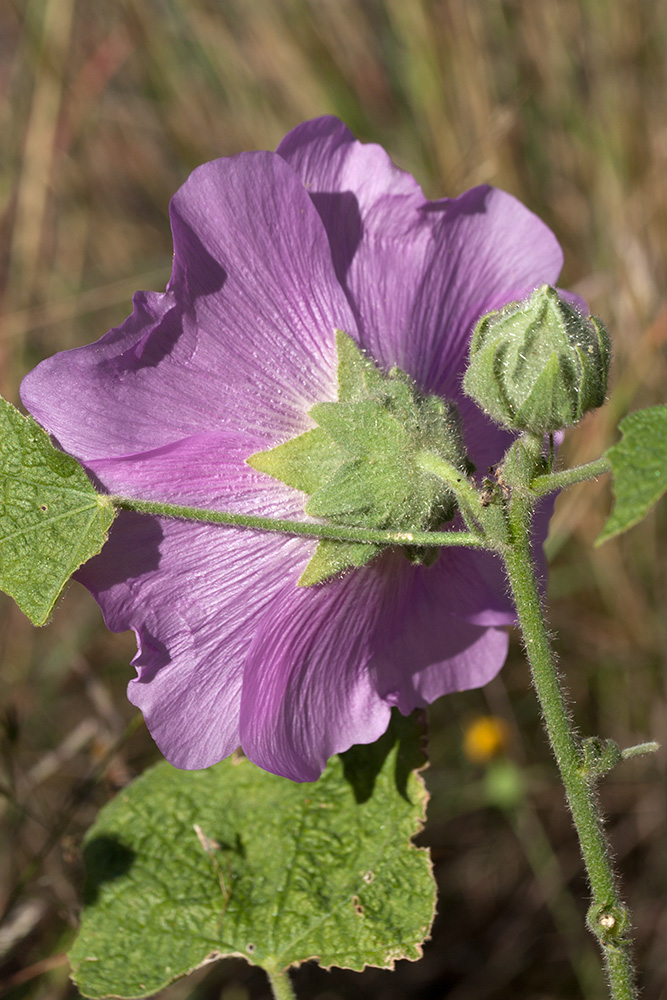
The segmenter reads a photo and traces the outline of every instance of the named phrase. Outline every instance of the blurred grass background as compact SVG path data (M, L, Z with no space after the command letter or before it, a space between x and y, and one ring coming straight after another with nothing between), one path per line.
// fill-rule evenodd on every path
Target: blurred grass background
M548 222L565 248L563 284L577 290L606 322L615 342L615 363L610 404L569 435L563 452L571 463L595 458L613 439L615 423L626 411L665 400L667 361L667 8L663 0L124 0L8 0L0 5L1 261L0 392L16 403L20 378L45 355L95 339L126 316L135 288L164 288L170 269L169 197L199 162L245 149L271 148L299 121L327 112L341 116L362 140L380 141L434 198L486 181L511 191ZM311 964L294 975L302 1000L596 998L605 996L594 945L583 927L586 893L578 853L518 644L501 676L484 691L446 698L432 709L431 817L422 841L432 845L441 891L437 923L423 960L394 972L328 973ZM8 599L0 600L0 913L0 990L8 996L56 1000L74 995L63 954L74 932L81 885L80 841L100 805L157 754L124 696L134 641L106 633L93 600L74 584L47 629L34 630ZM549 535L551 615L580 730L631 744L647 737L667 742L665 562L665 505L622 539L591 548L610 504L607 483L580 486L560 498ZM604 781L602 797L635 926L644 997L667 999L667 883L665 749L653 758L627 762ZM262 974L232 960L169 988L168 999L260 1000L268 995ZM501 721L496 756L475 752L473 720L489 715Z

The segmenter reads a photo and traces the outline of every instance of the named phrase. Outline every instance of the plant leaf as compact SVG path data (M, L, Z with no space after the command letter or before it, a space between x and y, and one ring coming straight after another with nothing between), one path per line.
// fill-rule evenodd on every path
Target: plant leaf
M144 774L103 809L87 837L84 854L89 879L80 932L70 954L74 979L84 996L140 997L155 993L174 979L215 958L238 954L255 964L284 969L316 956L324 966L336 965L361 970L366 964L390 968L398 958L418 959L434 913L434 887L427 850L414 848L409 839L420 829L427 796L416 767L421 766L420 734L415 721L397 716L382 740L332 759L318 783L298 784L261 770L247 760L231 758L205 771L183 772L163 762Z
M108 497L97 493L80 464L71 456L54 447L45 431L30 417L23 417L16 408L0 396L0 589L12 596L24 613L38 626L45 623L70 576L85 562L101 550L114 517L114 509Z
M623 435L621 441L606 451L612 466L615 501L613 510L595 544L599 545L610 538L627 530L640 521L667 490L667 406L660 405L634 412L620 422L619 427Z

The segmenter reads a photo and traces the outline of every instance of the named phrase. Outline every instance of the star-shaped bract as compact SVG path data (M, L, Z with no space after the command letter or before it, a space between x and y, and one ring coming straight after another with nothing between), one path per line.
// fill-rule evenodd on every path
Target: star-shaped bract
M482 186L455 198L429 203L412 177L396 168L380 146L360 144L337 119L323 117L292 130L275 153L249 153L208 163L195 170L171 202L174 269L166 293L137 293L132 316L94 344L58 354L39 365L22 383L23 402L41 424L111 493L257 515L306 519L305 495L246 465L249 455L273 448L315 427L308 410L337 398L335 329L345 331L383 371L398 365L422 391L458 402L469 456L481 471L500 459L510 439L461 394L460 385L471 332L481 315L558 278L562 251L548 228L509 194ZM140 708L161 751L176 766L201 769L241 747L258 765L297 780L316 779L330 755L383 734L393 705L406 713L448 692L480 686L496 674L507 653L506 625L514 621L499 563L488 553L446 548L432 566L411 564L399 551L386 551L370 564L315 586L296 587L317 546L316 540L120 512L105 548L77 574L99 602L111 630L134 629L139 646L128 697Z

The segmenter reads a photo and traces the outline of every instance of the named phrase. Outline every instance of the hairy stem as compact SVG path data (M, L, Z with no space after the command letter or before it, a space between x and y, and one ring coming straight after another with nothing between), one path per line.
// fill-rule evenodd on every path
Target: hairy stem
M264 968L269 980L273 996L277 1000L296 1000L296 995L293 989L287 970L281 970L275 967L270 963L266 963Z
M228 512L217 511L165 503L112 496L109 501L118 509L166 517L268 531L300 536L375 544L437 547L450 546L460 546L472 548L484 548L489 547L480 533L456 531L442 532L419 532L369 529L350 526L271 518Z
M466 476L451 463L443 459L438 455L428 451L419 451L415 458L415 464L423 470L435 476L448 485L456 497L460 511L469 530L473 533L478 530L480 506L480 497L472 483L468 480Z
M516 490L510 509L510 542L503 554L531 669L546 728L559 767L580 843L592 893L592 902L588 915L588 926L598 939L603 953L613 1000L637 1000L628 934L629 914L620 897L597 804L593 777L585 773L582 753L576 740L559 681L536 582L529 541L531 501Z
M660 749L660 745L654 741L650 741L627 748L626 748L621 751L621 759L625 760L634 757L656 752Z
M535 495L540 496L580 482L592 479L611 471L611 463L605 455L600 458L583 465L553 473L544 474L533 479L530 485L531 490Z

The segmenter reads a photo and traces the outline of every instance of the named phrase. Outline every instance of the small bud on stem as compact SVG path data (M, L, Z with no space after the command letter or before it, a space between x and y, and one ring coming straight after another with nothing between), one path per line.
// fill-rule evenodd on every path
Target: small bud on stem
M610 341L601 320L583 314L563 299L556 289L545 285L538 289L524 302L515 302L485 316L478 323L471 342L469 366L464 379L464 390L496 421L509 429L523 430L542 435L573 425L589 410L600 406L604 402L610 361Z

